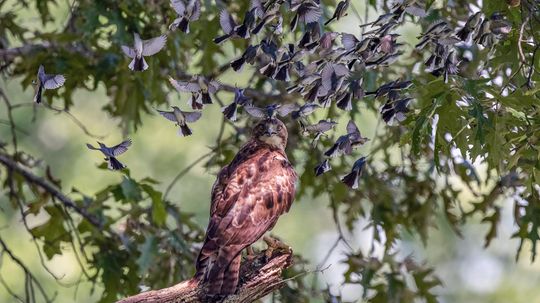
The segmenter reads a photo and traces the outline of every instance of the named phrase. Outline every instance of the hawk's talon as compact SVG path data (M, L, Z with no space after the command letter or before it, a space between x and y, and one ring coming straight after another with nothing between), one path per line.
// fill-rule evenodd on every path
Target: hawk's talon
M247 247L246 252L246 260L251 261L255 259L256 257L256 255L254 251L252 246L251 245Z
M267 250L265 252L265 256L267 263L271 258L272 256L274 251L278 251L280 250L285 251L290 254L291 252L292 254L292 248L288 245L275 238L273 238L269 236L265 236L264 235L263 240L268 246Z

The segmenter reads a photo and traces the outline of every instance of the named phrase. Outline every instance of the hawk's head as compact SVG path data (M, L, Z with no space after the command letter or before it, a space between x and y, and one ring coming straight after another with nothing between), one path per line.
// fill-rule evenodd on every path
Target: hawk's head
M253 131L252 136L257 141L265 143L271 146L280 148L280 149L284 150L287 143L288 133L286 127L283 122L277 119L273 118L269 118L261 121L255 126Z

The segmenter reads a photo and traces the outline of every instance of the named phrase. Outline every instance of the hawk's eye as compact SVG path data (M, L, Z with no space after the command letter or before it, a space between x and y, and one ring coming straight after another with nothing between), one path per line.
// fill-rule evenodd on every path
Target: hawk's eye
M281 131L282 127L281 125L278 125L277 130L280 131Z

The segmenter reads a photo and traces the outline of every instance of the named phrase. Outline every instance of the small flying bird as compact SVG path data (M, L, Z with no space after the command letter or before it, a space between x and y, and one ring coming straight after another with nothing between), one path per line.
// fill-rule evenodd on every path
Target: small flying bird
M302 135L306 136L310 134L315 134L315 135L311 143L314 148L321 137L321 136L325 135L325 133L334 128L337 123L333 121L329 120L321 120L317 123L312 125L304 125L300 119L300 124L302 131Z
M358 79L349 79L348 90L341 95L338 99L336 103L337 107L343 110L348 111L352 110L352 100L358 100L362 99L365 95L364 89L362 88L363 78Z
M337 122L329 120L321 120L317 123L312 125L304 125L301 121L301 127L303 131L304 134L308 133L309 134L323 134L334 128L337 124Z
M444 83L448 83L449 75L454 75L458 74L459 70L458 68L459 62L454 52L455 51L451 51L447 56L443 66L439 68L434 70L431 72L434 76L438 77L442 75L444 80Z
M245 106L251 104L251 100L247 97L244 94L245 89L241 89L237 88L235 90L235 94L234 99L232 103L222 108L222 112L225 116L225 117L231 121L235 122L237 119L237 114L238 106Z
M217 44L218 44L230 38L235 35L236 35L236 30L238 26L236 22L226 9L223 9L220 13L220 25L225 34L221 36L214 39L213 41Z
M334 40L339 36L339 33L335 32L327 32L322 35L320 39L311 43L305 45L305 47L309 50L313 50L315 47L320 46L323 50L327 50L331 48Z
M353 165L351 172L343 177L342 177L341 181L349 187L353 189L357 189L358 187L359 182L359 178L362 173L366 163L366 157L362 157L355 161Z
M339 19L347 15L347 10L349 6L350 0L344 0L340 2L339 2L333 15L332 18L325 22L324 25L328 25L331 22L335 20L338 20L339 22Z
M331 170L332 169L329 162L329 159L325 159L324 161L315 167L315 175L318 176L319 176Z
M155 55L157 53L165 46L167 38L165 34L158 37L146 40L141 39L138 33L134 33L134 43L133 47L131 47L124 45L121 46L122 50L126 56L132 59L128 67L134 71L143 71L147 69L148 65L145 60L144 57Z
M126 152L128 148L132 143L131 139L128 139L113 147L108 147L104 144L98 141L99 147L98 149L90 144L86 144L89 149L94 150L98 150L102 152L106 156L104 160L108 162L108 168L112 170L119 170L125 168L126 166L116 159L116 157Z
M185 5L184 0L171 0L170 4L177 14L177 17L169 27L170 30L175 30L178 28L185 33L189 33L189 22L198 20L200 18L201 10L201 4L200 0L190 0L187 6Z
M362 136L358 128L352 119L347 125L347 134L340 136L332 147L325 152L324 155L330 157L335 157L343 154L350 155L355 148L366 143L369 139Z
M277 18L278 18L278 24L283 22L283 18L282 20L281 14L278 6L277 9L270 10L264 13L260 22L253 28L251 32L253 35L257 35L263 28Z
M477 28L482 22L482 14L480 11L476 13L469 17L462 29L461 29L456 33L457 37L463 41L467 41Z
M292 118L295 119L306 117L311 114L316 110L320 108L320 105L313 103L307 103L297 108L299 109L292 111Z
M252 105L245 106L244 108L248 114L255 118L264 119L273 119L277 116L284 117L288 115L296 109L297 105L293 103L292 103L282 105L280 104L273 104L269 105L264 108L260 108Z
M239 26L234 19L228 11L224 8L220 13L220 25L222 29L225 34L214 39L213 41L217 44L219 44L228 39L234 37L239 37L244 39L249 38L249 32L255 24L256 18L255 19L256 8L254 8L248 11L247 10L243 23Z
M256 58L259 53L260 47L260 45L249 45L244 52L241 57L231 62L230 65L233 70L236 71L240 70L246 62L252 64L254 63Z
M388 123L394 118L396 121L401 122L406 119L405 113L409 112L408 105L413 98L404 98L397 100L388 100L381 109L381 114L384 121Z
M177 126L179 126L178 135L183 137L192 135L192 131L189 127L187 123L191 123L195 122L201 118L202 114L201 112L186 112L181 110L176 106L172 106L173 111L165 111L157 110L162 116L171 121L176 123Z
M254 8L247 11L244 18L243 23L237 28L236 32L238 36L244 39L246 39L250 37L250 33L253 28L255 27L256 19L257 8Z
M215 80L209 80L203 76L198 75L194 75L190 81L178 81L169 76L169 82L179 91L184 92L188 92L192 93L191 105L193 109L201 109L203 104L212 104L213 102L210 94L214 94L218 91L220 87L220 83Z
M34 102L41 103L43 91L49 89L56 89L64 85L65 81L65 77L60 74L46 74L43 65L40 65L38 69L36 87L34 98Z
M322 15L322 11L319 5L319 2L315 0L290 0L290 10L296 13L292 20L290 24L291 31L294 31L299 22L306 24L312 23L314 22L318 22Z
M388 96L388 98L392 99L396 99L398 98L401 91L407 89L412 86L412 81L409 80L405 81L394 80L394 81L389 82L382 85L376 90L372 92L368 92L367 91L366 96L371 95L375 95L375 97Z
M382 26L389 23L397 18L399 18L399 16L391 12L392 13L387 13L379 16L375 21L368 23L360 25L361 28L364 27L371 25L372 28L379 26Z

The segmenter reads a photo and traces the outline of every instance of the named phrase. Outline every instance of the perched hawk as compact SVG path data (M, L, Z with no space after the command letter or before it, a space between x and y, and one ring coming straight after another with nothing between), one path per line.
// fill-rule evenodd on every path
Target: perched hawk
M238 284L241 255L242 250L255 242L276 224L279 216L288 211L294 198L297 175L288 159L284 150L287 142L288 133L286 127L281 121L274 118L268 118L257 124L253 130L251 138L240 150L231 163L221 170L213 186L211 197L210 221L206 233L206 237L198 257L196 265L197 271L195 278L207 285L207 294L212 295L227 295L235 293Z

